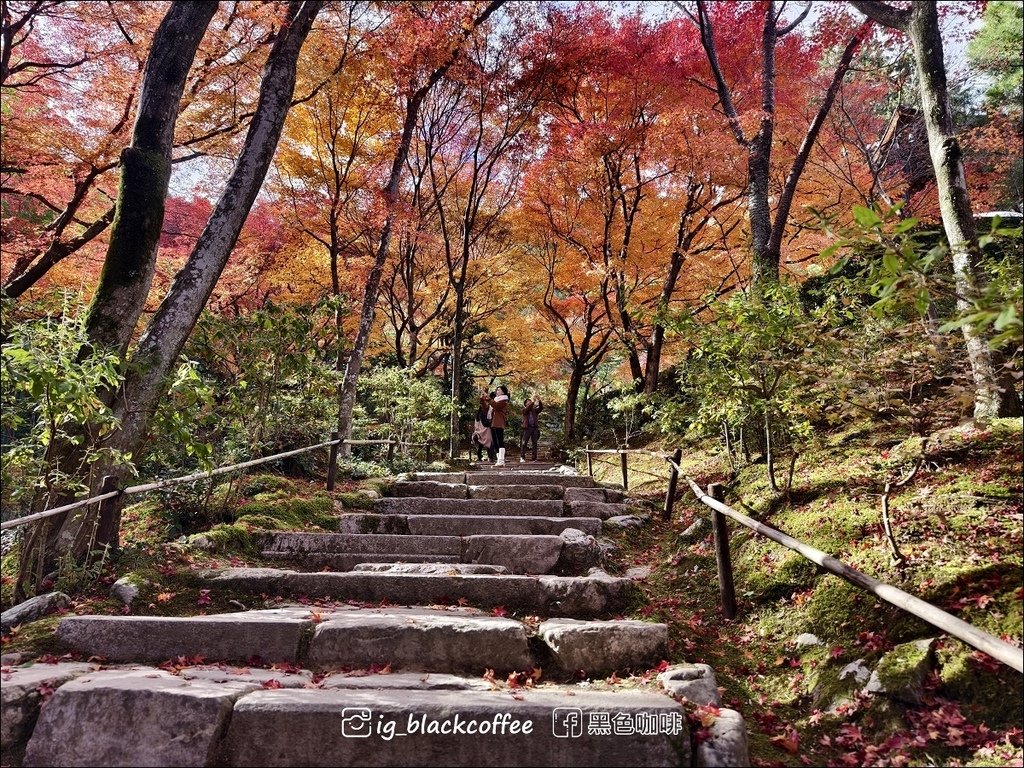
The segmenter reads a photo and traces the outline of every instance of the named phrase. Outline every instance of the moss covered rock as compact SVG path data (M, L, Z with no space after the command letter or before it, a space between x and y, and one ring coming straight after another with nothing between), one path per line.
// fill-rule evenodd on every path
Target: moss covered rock
M898 645L882 656L865 689L869 692L888 696L904 703L915 705L921 703L925 683L935 665L935 639L929 638Z

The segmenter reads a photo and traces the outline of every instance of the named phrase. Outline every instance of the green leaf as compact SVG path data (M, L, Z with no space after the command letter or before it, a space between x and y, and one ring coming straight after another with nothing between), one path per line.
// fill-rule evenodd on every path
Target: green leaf
M875 212L868 208L861 206L853 206L853 215L856 223L862 227L869 228L874 228L881 224L882 220Z

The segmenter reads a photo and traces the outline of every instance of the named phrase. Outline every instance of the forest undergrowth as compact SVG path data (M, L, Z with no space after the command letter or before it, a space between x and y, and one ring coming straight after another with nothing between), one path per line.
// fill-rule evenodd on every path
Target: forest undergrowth
M618 535L620 567L650 571L639 583L645 596L636 617L669 623L672 662L708 663L715 669L725 706L739 710L748 722L753 765L1021 765L1023 688L1020 674L818 567L797 554L731 522L731 548L739 610L735 621L722 619L709 511L681 483L672 521L660 521L665 484L641 473L666 474L661 458L630 455L630 463L652 508L651 525ZM1021 419L1002 419L983 427L967 425L932 434L921 470L889 498L894 537L904 561L896 566L882 531L880 497L893 467L921 450L919 438L896 443L883 429L850 429L834 435L798 460L789 494L770 491L762 463L742 466L728 485L726 502L748 515L816 547L875 578L898 587L1018 646L1022 638L1022 548ZM702 485L729 480L731 470L724 451L693 444L684 448L683 470ZM614 483L619 476L617 463L598 466L596 476ZM879 674L886 693L867 693L872 670Z

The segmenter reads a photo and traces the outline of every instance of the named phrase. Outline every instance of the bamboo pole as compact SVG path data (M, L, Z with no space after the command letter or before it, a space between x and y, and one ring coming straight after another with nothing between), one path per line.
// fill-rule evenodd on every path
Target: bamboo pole
M688 483L700 501L715 510L766 537L802 555L831 573L836 575L942 630L1020 672L1024 672L1024 649L1013 646L916 597L864 574L819 550L744 515L704 493L692 479L686 478Z

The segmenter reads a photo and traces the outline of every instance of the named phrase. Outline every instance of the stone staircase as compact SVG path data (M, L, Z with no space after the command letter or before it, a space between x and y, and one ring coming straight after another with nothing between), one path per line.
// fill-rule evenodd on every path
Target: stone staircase
M90 661L2 668L4 765L485 765L744 765L748 759L742 717L727 710L699 743L692 738L682 705L651 682L593 685L579 681L660 669L662 688L695 704L720 704L713 672L699 664L667 668L668 634L666 625L615 619L634 594L629 581L603 573L596 539L604 520L623 513L622 494L583 477L546 472L532 464L505 470L420 475L395 483L390 497L375 501L373 509L341 515L338 534L280 533L267 538L265 555L288 568L229 568L204 576L208 589L251 592L275 607L195 617L75 616L61 620L56 635L64 648Z

